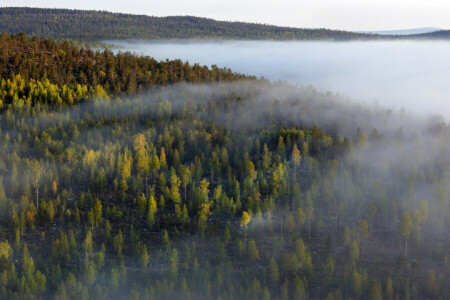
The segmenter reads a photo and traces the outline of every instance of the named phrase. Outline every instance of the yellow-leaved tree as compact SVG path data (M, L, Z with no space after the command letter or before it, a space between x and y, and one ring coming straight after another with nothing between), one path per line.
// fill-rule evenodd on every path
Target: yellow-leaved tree
M245 240L244 244L246 248L246 238L248 225L251 219L251 216L245 211L244 211L241 218L240 222L240 226L243 227L244 227L245 235Z

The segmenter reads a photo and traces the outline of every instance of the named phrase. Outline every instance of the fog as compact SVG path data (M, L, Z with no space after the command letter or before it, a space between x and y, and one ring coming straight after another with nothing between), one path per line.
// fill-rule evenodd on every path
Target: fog
M259 76L272 80L285 80L306 86L311 85L320 91L337 93L369 103L378 103L382 106L396 110L403 108L408 112L443 115L448 119L450 115L450 55L450 43L441 41L397 41L375 42L294 42L255 41L108 41L107 43L118 46L114 51L128 51L151 56L158 60L178 59L209 66L214 64L220 67L227 67L236 72Z
M65 168L85 168L82 156L75 164L65 161L47 161L33 142L36 137L26 134L31 127L41 138L43 131L53 132L56 127L66 128L75 124L80 128L79 135L63 137L65 147L77 145L83 154L92 149L99 159L101 153L133 146L133 133L154 130L155 134L162 134L163 128L156 122L179 115L175 120L188 128L192 125L192 118L178 118L188 106L204 122L212 121L231 130L236 149L245 151L247 137L259 135L263 129L278 131L282 127L309 128L317 124L325 133L349 138L351 144L342 155L336 155L336 164L319 155L315 158L302 151L302 160L298 180L302 189L299 201L304 206L305 198L312 197L314 206L313 227L315 231L313 241L303 235L314 258L316 271L320 272L317 261L321 256L314 251L314 239L324 238L326 232L335 234L339 218L340 226L348 226L356 229L359 220L365 217L369 202L375 204L379 212L372 225L372 237L364 241L367 253L360 264L371 267L366 260L394 261L403 250L398 231L399 225L398 214L415 211L422 199L430 205L430 216L420 229L422 233L413 233L423 242L410 245L410 260L419 262L415 273L424 274L432 269L443 275L442 286L448 286L447 266L427 258L441 257L438 247L438 240L443 249L448 249L448 207L447 196L440 202L439 191L448 192L450 157L449 129L440 117L430 117L386 109L383 105L365 104L334 93L318 92L313 88L281 83L269 83L262 81L239 82L196 85L180 84L157 88L134 97L123 97L118 99L89 101L53 112L36 114L22 119L19 126L5 122L2 133L13 137L0 147L0 156L7 157L17 150L39 157L47 175L53 172L60 175L62 183ZM277 199L273 215L264 214L260 222L256 216L250 225L249 237L255 239L261 250L281 261L287 248L271 245L275 239L289 235L283 227L287 218L296 212L282 209L281 199ZM180 254L180 263L189 262L187 254L199 244L203 271L215 274L216 252L212 254L215 236L207 235L206 240L196 234L180 236L171 233L171 244ZM169 273L170 252L164 251L158 243L148 248L151 260L147 269L148 283L154 278L159 280ZM231 277L247 276L252 271L229 267L229 277L224 280L233 283ZM202 282L194 282L189 288L198 295L205 295ZM346 257L342 248L335 247L334 255L340 266ZM96 283L109 289L111 278L106 275L97 279ZM134 275L136 262L133 257L127 257L128 272ZM22 129L24 138L29 140L30 150L17 144ZM32 172L23 168L21 178L31 182ZM242 238L240 226L236 224L232 229L234 238ZM7 172L3 178L6 187L11 180ZM144 295L142 288L126 286L123 290L136 289ZM236 261L234 256L225 252L225 259ZM429 254L423 258L416 253L427 250ZM360 138L365 134L357 134L361 130L366 132L367 141ZM142 121L155 120L154 126ZM115 293L117 299L123 298L121 293ZM268 230L268 224L273 224L274 230ZM74 178L66 178L71 184ZM100 120L102 127L95 126ZM378 134L372 134L375 127Z

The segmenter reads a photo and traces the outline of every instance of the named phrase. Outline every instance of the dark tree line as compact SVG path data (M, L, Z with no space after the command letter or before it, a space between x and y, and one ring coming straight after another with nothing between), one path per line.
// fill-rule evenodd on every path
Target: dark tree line
M210 19L187 16L159 17L113 13L102 11L88 11L61 9L18 8L0 8L0 31L12 33L24 32L29 35L93 40L106 39L215 39L234 39L241 40L245 39L256 40L339 40L370 39L389 38L384 36L325 29L303 29L239 22L231 22L217 21Z

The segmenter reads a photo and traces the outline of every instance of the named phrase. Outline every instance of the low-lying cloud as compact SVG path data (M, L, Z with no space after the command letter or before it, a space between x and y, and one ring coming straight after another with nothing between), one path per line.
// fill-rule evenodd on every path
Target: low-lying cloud
M285 80L307 86L312 85L319 90L342 94L355 99L361 99L368 103L378 102L385 107L397 110L403 107L407 111L418 113L438 113L450 118L450 109L448 105L450 98L450 58L447 54L450 50L450 43L443 41L334 42L282 42L260 41L108 41L121 47L115 51L128 51L151 56L158 60L177 59L209 66L215 64L221 67L229 67L234 71L263 77L273 80Z

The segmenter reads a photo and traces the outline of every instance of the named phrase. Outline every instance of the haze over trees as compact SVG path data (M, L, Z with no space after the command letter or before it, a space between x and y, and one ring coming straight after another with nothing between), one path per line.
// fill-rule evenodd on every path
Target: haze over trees
M102 299L121 298L146 299L340 299L344 298L363 299L445 299L450 293L448 258L450 215L448 197L450 157L448 150L450 130L441 120L420 121L391 111L344 104L339 96L282 83L272 83L233 73L229 69L208 68L175 61L157 62L151 58L82 49L45 39L3 34L0 38L0 61L1 67L0 104L0 298Z

